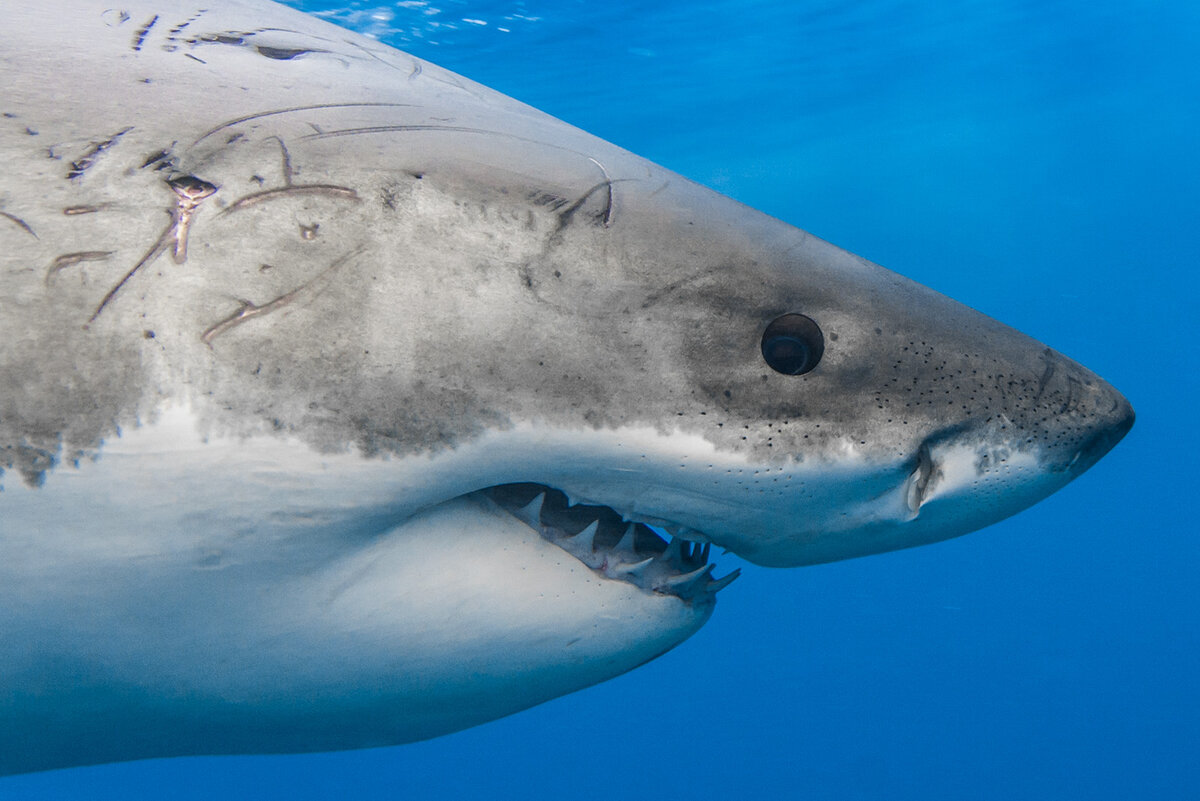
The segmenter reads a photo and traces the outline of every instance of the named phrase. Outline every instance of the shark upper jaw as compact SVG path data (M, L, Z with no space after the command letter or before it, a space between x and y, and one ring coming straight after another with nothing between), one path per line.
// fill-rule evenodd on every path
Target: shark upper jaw
M557 530L576 533L596 516L608 519L606 538L615 543L632 523L647 541L658 532L693 543L714 544L758 565L784 567L811 565L933 543L981 529L1017 513L1051 495L1091 467L1131 430L1134 411L1123 399L1068 450L1032 443L1004 419L991 425L953 425L935 431L916 444L909 455L880 456L846 445L833 457L769 464L712 453L677 453L673 470L622 472L622 468L578 454L564 463L588 465L582 470L550 470L517 493L525 504L540 492L555 500L547 507L583 509ZM674 440L688 441L680 434L658 435L661 449ZM502 505L515 510L519 503L510 497ZM504 496L505 487L489 490ZM667 548L660 540L656 552Z

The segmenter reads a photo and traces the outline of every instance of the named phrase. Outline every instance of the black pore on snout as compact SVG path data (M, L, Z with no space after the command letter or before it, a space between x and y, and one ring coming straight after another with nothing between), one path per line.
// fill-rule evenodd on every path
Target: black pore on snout
M776 318L766 328L762 337L761 348L764 360L774 371L787 375L801 375L814 369L821 359L824 351L824 339L821 329L811 318L801 314L789 313Z

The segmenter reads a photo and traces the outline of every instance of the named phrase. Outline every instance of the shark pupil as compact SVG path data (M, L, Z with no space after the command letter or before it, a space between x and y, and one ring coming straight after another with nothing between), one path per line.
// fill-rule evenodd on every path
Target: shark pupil
M801 375L815 368L824 353L824 337L818 325L810 318L802 314L790 313L778 317L769 324L763 334L761 348L764 359L774 371L787 375Z

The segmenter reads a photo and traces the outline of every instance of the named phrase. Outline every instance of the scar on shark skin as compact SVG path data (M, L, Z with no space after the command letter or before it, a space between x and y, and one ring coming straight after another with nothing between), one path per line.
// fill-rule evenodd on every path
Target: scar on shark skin
M217 187L194 176L188 175L168 181L168 183L179 199L174 216L176 223L174 227L174 246L173 259L177 265L186 263L188 237L191 221L196 210L202 201L217 191Z
M335 185L319 184L302 184L275 188L254 193L243 197L230 204L221 214L228 214L257 204L264 201L288 195L324 195L348 200L354 202L361 202L361 198L354 189Z
M9 220L21 228L36 239L39 238L32 228L22 219L10 213L0 211L0 217Z
M47 270L44 280L46 286L50 286L54 277L65 268L87 261L103 260L111 256L114 251L84 251L65 254L58 257L52 262Z
M276 109L247 115L229 120L205 132L192 142L189 148L193 148L209 137L223 130L251 121L270 116L291 114L300 112L352 108L390 107L411 107L415 104L407 103L377 102L356 103L319 104Z
M605 228L611 227L614 214L614 195L613 182L608 172L602 163L590 155L587 159L597 166L603 175L607 189L607 198L603 223Z
M176 208L167 210L171 221L158 239L138 262L109 290L85 325L90 325L113 299L125 284L143 267L152 262L173 245L173 259L177 265L186 263L188 232L196 210L203 201L217 191L217 186L191 175L185 175L168 180L167 184L178 197Z
M294 303L305 296L314 297L321 292L337 272L346 264L365 250L364 246L360 246L335 261L328 267L311 280L284 294L262 305L258 305L246 299L240 299L241 307L231 315L215 324L201 334L200 340L210 348L216 338L251 319L269 314Z
M128 126L104 140L92 143L91 147L78 159L71 162L70 169L66 176L68 180L75 180L81 178L88 170L92 168L101 155L114 146L124 135L133 130L133 126ZM51 158L58 158L51 147L49 151Z
M275 139L281 149L281 168L284 186L268 189L250 194L236 200L221 212L222 216L281 196L301 194L322 195L349 200L353 202L362 202L356 190L346 187L328 184L294 184L294 170L289 151L282 138L278 136L272 136L267 138Z
M289 150L281 137L274 135L269 138L275 139L279 146L281 151L281 168L285 186L292 186L294 174Z

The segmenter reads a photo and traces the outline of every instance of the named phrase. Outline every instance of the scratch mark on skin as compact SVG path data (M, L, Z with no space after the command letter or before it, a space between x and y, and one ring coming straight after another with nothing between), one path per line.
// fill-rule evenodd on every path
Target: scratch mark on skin
M375 53L357 42L343 39L344 43L356 48L364 53L372 59L391 69L402 72L404 71L398 66L385 60ZM420 71L419 62L413 67L414 71L407 76L411 81Z
M180 33L206 13L208 9L200 9L192 17L170 29L167 37L169 42L174 42Z
M75 216L99 212L104 207L100 206L81 205L79 206L75 206L67 207L62 210L62 213L67 216Z
M354 189L335 185L315 184L308 185L292 185L265 190L247 195L235 201L222 211L222 215L231 213L257 204L272 199L286 195L324 195L348 200L354 202L361 202L361 198Z
M136 32L132 49L136 52L140 51L145 40L150 31L160 18L157 14L152 18L140 29Z
M40 239L34 231L24 220L12 214L5 212L0 212L0 217L8 220L15 224L36 239Z
M107 9L100 14L102 19L108 27L118 26L128 22L131 18L130 14L124 10L118 12L113 9ZM117 15L117 19L115 23L105 18L115 14Z
M71 162L71 167L67 175L67 179L75 179L79 178L96 163L99 156L116 144L124 135L133 130L133 126L129 126L104 140L94 144L78 159ZM50 150L50 158L57 158L54 152Z
M549 244L556 244L557 238L571 222L575 214L587 201L593 194L607 187L608 199L601 224L606 228L610 227L612 218L612 196L613 190L612 185L615 181L607 180L593 186L576 201L559 213L558 227L552 236ZM563 200L553 208L558 209L566 201Z
M114 251L86 251L66 254L56 257L47 270L44 281L45 285L49 288L55 276L65 268L84 262L102 260L111 256Z
M320 293L334 276L344 265L363 252L365 248L360 246L337 260L311 280L288 292L260 306L248 300L242 299L240 308L231 315L215 324L201 334L200 340L210 348L216 338L251 319L269 314L291 304L306 295L311 298Z
M303 140L333 138L352 136L395 133L440 131L488 135L536 145L577 155L586 158L590 158L586 153L567 147L540 140L493 130L433 123L420 123L418 124L399 124L321 131L299 137Z
M1048 384L1056 372L1056 366L1054 357L1052 351L1047 349L1040 355L1045 364L1043 372L1040 378L1037 392L1034 398L1035 402L1040 400Z
M647 296L641 305L641 309L646 309L660 302L664 297L668 296L683 287L693 285L702 279L718 271L711 268L704 268L667 285L662 287L657 291Z
M595 164L601 171L604 177L607 190L607 196L604 220L604 228L610 227L613 219L614 211L614 195L613 182L606 169L601 162L594 158L589 156L588 160Z
M190 175L186 175L167 181L169 186L178 198L176 208L168 210L170 222L158 239L138 262L109 290L86 323L85 328L97 319L100 314L134 275L146 265L154 261L174 244L173 260L178 264L183 264L187 257L187 239L190 223L198 206L208 197L217 191L217 186Z
M367 107L412 107L414 104L383 102L366 102L358 103L317 104L279 109L247 115L225 122L209 130L193 141L190 147L194 147L209 137L225 129L253 120L270 116L316 110Z
M330 51L299 48L280 48L263 45L256 45L255 50L262 56L276 60L290 60L311 53L327 53Z
M278 143L281 151L282 165L282 172L285 186L292 186L293 182L293 169L290 154L282 138L276 135L269 137L275 139Z
M175 212L168 212L171 216L171 222L154 244L143 256L109 291L101 301L85 325L85 329L98 318L100 314L129 280L144 266L153 261L167 249L177 225Z
M200 34L190 39L182 40L187 44L193 47L215 44L248 47L262 56L270 59L287 61L309 54L327 54L336 56L343 55L330 50L313 47L288 47L265 44L257 44L249 40L261 34L268 33L285 33L324 42L333 42L334 40L295 30L279 28L260 28L252 31L232 30L215 33Z
M147 157L140 166L140 170L153 166L155 170L160 170L168 167L172 164L171 155L171 151L177 143L173 142L171 146Z
M185 56L189 58L202 64L207 64L207 62L194 55L190 53L186 53Z

